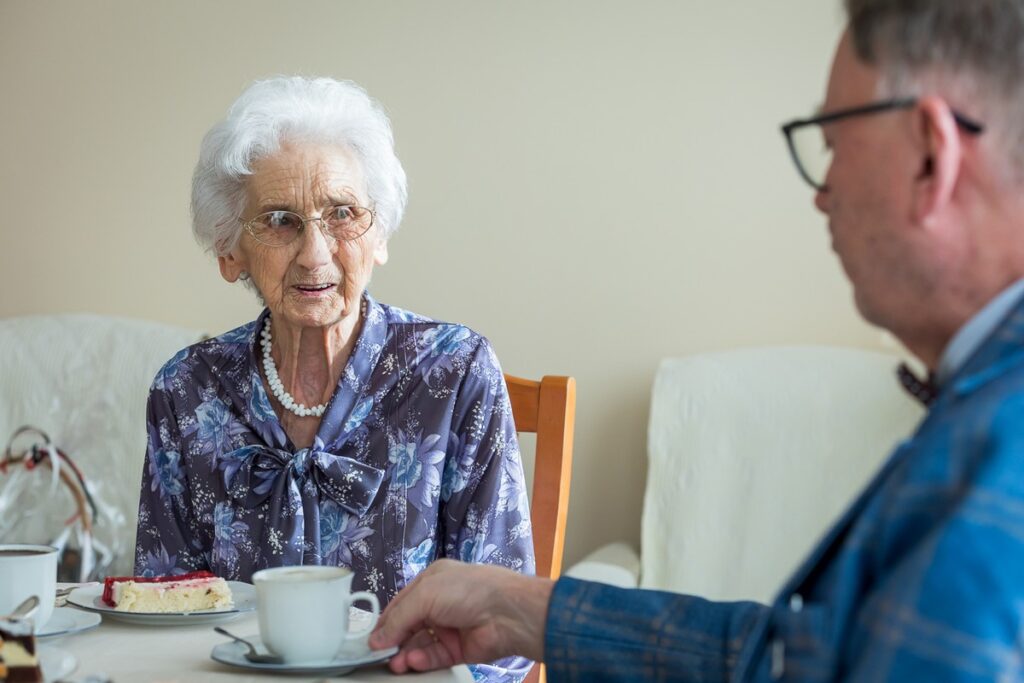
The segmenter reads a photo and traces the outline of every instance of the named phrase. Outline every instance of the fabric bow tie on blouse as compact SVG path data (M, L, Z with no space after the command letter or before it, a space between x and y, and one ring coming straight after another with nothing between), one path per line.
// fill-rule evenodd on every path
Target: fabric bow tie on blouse
M255 509L276 493L284 493L294 484L294 493L300 493L307 482L311 482L319 493L326 496L350 513L359 517L366 513L383 481L383 470L350 458L311 448L302 449L293 454L287 451L262 445L247 445L223 456L224 480L228 495L246 507Z
M935 381L935 377L934 373L930 373L926 379L922 379L913 372L906 363L901 363L897 369L897 375L902 387L913 397L920 402L926 407L930 406L938 395L939 388Z

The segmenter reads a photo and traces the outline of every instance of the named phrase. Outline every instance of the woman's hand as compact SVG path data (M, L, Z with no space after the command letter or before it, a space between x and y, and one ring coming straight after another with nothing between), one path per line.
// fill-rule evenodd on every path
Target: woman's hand
M507 569L491 566L466 564L449 560L439 560L431 565L394 598L383 613L369 641L372 648L381 649L398 645L402 648L390 661L390 668L397 673L443 669L462 663L483 663L514 654L539 661L543 658L544 630L548 604L554 584L551 580L525 576Z

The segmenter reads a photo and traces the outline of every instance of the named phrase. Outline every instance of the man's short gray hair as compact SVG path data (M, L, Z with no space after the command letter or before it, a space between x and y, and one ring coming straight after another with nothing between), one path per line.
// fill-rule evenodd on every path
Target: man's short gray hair
M359 161L366 179L370 206L386 238L396 231L402 219L407 199L406 175L396 155L390 122L382 107L356 83L328 78L278 77L256 82L246 89L230 108L226 118L212 127L203 139L192 185L192 218L194 235L202 246L218 255L226 254L237 245L242 228L239 218L246 202L246 182L255 161L275 153L286 140L299 140L348 146Z
M1009 160L1018 173L1024 173L1024 44L1024 0L845 0L850 33L858 59L881 70L883 91L890 96L911 96L923 94L926 87L945 86L960 96L959 105L970 107L962 113L980 120L989 128L994 128L1008 147Z

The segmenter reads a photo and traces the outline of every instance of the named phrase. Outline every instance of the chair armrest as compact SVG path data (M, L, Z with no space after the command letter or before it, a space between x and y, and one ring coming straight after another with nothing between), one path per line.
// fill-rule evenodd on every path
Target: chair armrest
M639 584L640 559L634 548L623 542L616 542L602 547L590 554L567 570L564 575L577 579L602 583L625 588L637 588Z

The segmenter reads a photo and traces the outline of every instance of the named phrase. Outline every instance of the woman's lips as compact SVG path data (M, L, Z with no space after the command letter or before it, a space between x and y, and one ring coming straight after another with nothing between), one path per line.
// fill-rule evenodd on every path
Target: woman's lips
M296 285L292 286L301 296L308 297L317 297L326 295L334 291L336 283L322 283L320 284Z

